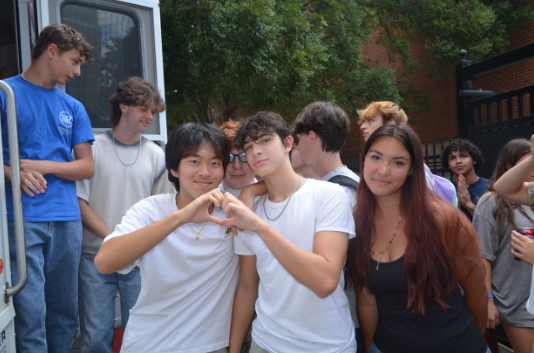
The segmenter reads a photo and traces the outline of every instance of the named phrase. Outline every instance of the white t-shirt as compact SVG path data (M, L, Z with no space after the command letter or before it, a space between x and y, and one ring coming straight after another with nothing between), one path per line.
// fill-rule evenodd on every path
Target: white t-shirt
M359 183L361 178L356 174L346 167L341 167L334 170L321 178L322 181L327 181L336 176L340 175L348 177L354 180ZM356 189L346 186L342 186L340 185L347 195L353 208L356 204Z
M262 348L270 352L352 352L356 351L355 331L351 317L347 298L343 290L344 282L342 273L336 290L326 298L320 298L310 289L301 284L287 272L273 255L258 235L249 231L244 231L235 238L235 253L241 255L255 255L257 259L257 268L260 279L259 288L259 296L255 306L257 317L253 323L252 339ZM308 179L304 185L293 195L288 206L280 217L274 221L269 221L265 216L263 202L267 195L260 198L255 205L255 212L294 244L307 251L312 252L316 232L324 231L335 231L348 233L350 238L355 237L355 227L348 198L339 185L317 180ZM267 199L265 203L268 215L273 218L279 215L287 202L273 203Z
M163 150L153 142L143 137L139 147L139 141L133 144L125 144L116 140L114 145L110 130L96 136L92 148L95 170L93 178L76 181L77 196L87 202L89 206L104 223L113 230L129 209L139 201L153 195L167 193L174 193L175 189L168 179L165 164L165 155ZM84 227L83 234L82 252L97 254L103 239L97 236ZM123 165L131 163L135 161L133 165Z
M210 222L203 224L187 224L178 228L154 248L139 259L141 274L141 290L137 302L131 311L121 351L123 353L155 352L162 353L204 353L227 347L229 343L233 300L238 281L239 259L234 253L233 236L225 234L226 229ZM176 205L176 194L161 194L144 199L133 206L126 214L113 233L104 240L125 235L159 221L178 209ZM225 215L223 209L215 208L212 215L224 219ZM133 264L119 271L124 274L134 268ZM200 231L199 240L195 241L196 233Z

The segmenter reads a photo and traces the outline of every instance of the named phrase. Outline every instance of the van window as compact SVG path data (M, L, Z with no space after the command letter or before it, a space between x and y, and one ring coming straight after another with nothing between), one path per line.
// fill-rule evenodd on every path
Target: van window
M135 14L114 9L110 9L93 4L86 4L79 1L65 1L61 7L61 16L62 22L79 31L93 47L93 55L95 60L89 64L83 65L81 77L73 80L66 85L66 92L81 102L87 110L93 128L106 128L110 127L109 121L108 104L109 97L115 92L118 83L133 75L144 78L143 73L139 22Z

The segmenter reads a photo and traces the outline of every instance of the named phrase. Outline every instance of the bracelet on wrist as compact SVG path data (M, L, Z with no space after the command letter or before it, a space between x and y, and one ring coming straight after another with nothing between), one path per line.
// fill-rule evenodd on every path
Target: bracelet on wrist
M491 293L489 293L488 296L489 299L493 299L493 294Z

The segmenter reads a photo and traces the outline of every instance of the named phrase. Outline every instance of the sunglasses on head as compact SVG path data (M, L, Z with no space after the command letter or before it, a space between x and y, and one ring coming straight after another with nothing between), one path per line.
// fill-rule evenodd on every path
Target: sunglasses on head
M235 159L235 157L238 157L241 162L246 163L247 161L246 155L245 152L243 152L239 154L234 154L230 153L230 156L229 163L233 163Z

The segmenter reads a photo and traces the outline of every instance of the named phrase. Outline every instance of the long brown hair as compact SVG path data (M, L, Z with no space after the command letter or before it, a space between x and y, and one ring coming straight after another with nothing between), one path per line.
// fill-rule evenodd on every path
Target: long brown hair
M516 165L521 158L531 153L531 147L530 142L526 139L519 138L510 141L504 146L499 155L494 172L489 181L489 191L494 195L496 202L496 206L493 211L493 216L495 220L494 228L499 229L504 229L511 225L516 229L514 209L518 209L520 212L534 223L534 222L526 213L521 206L498 195L495 191L493 184L510 168Z
M479 248L475 237L465 237L465 227L473 227L460 211L440 198L426 187L421 142L413 129L404 124L386 124L375 131L365 145L361 158L360 175L364 175L365 157L375 141L384 136L393 137L400 141L409 153L412 160L412 173L407 178L401 189L401 198L400 209L405 221L404 230L408 243L405 251L404 258L408 288L408 297L407 310L424 314L426 302L434 301L444 308L448 307L444 299L444 295L449 295L456 289L458 278L457 259L462 256L470 266L470 271L475 270L484 271L479 257L474 255L464 255L465 247ZM375 197L362 176L357 191L357 205L354 212L357 236L355 240L350 242L347 257L346 280L352 279L357 290L365 289L372 292L368 278L371 246L376 232L374 218L377 206Z

